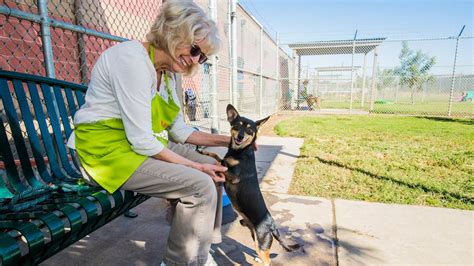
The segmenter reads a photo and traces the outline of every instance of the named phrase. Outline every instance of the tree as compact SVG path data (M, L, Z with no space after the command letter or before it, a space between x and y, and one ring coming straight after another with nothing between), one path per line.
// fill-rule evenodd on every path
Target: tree
M411 92L411 100L412 104L415 104L415 96L416 92L422 89L423 83L433 78L429 73L429 71L433 66L436 62L436 57L430 57L426 54L419 50L415 53L413 50L409 49L408 44L404 40L402 49L399 56L400 62L400 67L395 69L395 73L400 77L400 84L408 86Z
M396 70L392 69L383 69L383 71L380 71L380 68L378 68L377 73L379 73L377 77L377 88L379 92L381 92L388 87L394 86L393 85L393 84L396 78Z

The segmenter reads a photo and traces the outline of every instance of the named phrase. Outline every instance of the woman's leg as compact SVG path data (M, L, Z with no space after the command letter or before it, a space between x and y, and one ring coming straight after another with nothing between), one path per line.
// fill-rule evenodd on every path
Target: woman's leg
M140 166L120 189L130 190L150 196L171 199L179 199L177 205L168 240L164 261L168 265L193 265L204 264L207 260L212 239L213 233L213 222L215 219L217 200L217 195L214 183L208 175L198 170L181 165L169 163L159 160L149 158Z
M216 164L216 160L208 156L199 153L192 149L190 149L184 145L175 143L170 141L169 148L174 152L193 161L201 163ZM216 214L214 222L213 237L212 244L222 243L221 229L222 219L222 201L223 187L223 183L215 183L217 192L217 203ZM173 208L171 204L171 211Z

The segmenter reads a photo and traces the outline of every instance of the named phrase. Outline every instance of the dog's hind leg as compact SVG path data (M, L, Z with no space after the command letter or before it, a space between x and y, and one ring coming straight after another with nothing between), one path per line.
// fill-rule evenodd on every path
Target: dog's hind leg
M247 221L243 219L242 219L239 221L241 225L248 228L251 234L251 236L254 242L255 247L255 251L257 255L254 259L256 262L261 263L262 261L259 256L261 256L259 250L258 239L257 241L256 236L252 225Z
M270 249L272 245L273 239L272 233L270 232L266 232L262 235L257 234L257 239L256 243L257 247L257 252L259 256L262 260L264 265L267 266L271 265L270 253Z

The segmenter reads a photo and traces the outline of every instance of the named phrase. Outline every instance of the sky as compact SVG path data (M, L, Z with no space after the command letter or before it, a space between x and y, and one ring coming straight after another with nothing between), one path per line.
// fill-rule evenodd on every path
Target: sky
M385 37L389 40L409 40L425 38L435 38L456 37L464 24L466 26L462 36L474 36L473 20L474 6L474 0L352 0L285 0L239 0L240 4L244 6L266 29L269 34L275 38L277 32L280 43L286 43L307 41L352 39L356 30L358 30L358 38L366 38ZM438 67L446 66L445 72L448 66L453 64L455 45L455 40L439 41L409 42L409 46L415 50L419 49L431 56L437 57ZM460 41L458 64L462 65L461 70L465 72L473 72L473 39ZM397 63L401 43L394 42L385 44L392 47L387 49L384 53L380 52L380 64L393 65ZM347 65L347 60L341 59L336 65ZM355 64L361 64L361 59L357 58Z

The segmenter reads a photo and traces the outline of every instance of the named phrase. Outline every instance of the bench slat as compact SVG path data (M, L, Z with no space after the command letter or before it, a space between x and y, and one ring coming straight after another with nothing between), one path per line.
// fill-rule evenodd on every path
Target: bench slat
M0 264L5 266L10 265L20 265L21 252L20 247L17 241L12 237L8 234L3 232L0 232Z
M20 124L19 118L15 109L11 95L7 90L3 90L2 94L3 102L7 115L15 144L22 168L23 174L31 187L39 187L43 185L36 179L30 163L29 155L27 151L27 148ZM21 82L14 80L12 82L15 91L18 97L18 92L23 93L23 99L17 99L21 110L24 111L23 109L27 109L25 113L29 115L29 109L28 105L26 101L26 95L24 95L24 90Z
M28 245L28 253L34 253L40 251L44 247L45 241L43 233L41 231L35 224L27 222L5 221L0 221L0 228L5 229L13 229L19 231L26 240L26 242Z
M6 167L6 173L8 177L18 175L18 174L10 146L8 140L3 120L2 115L0 115L0 144L2 148L0 152L3 161ZM4 202L4 199L9 199L14 196L8 188L2 178L0 178L0 202ZM9 184L13 186L16 186L16 184Z
M58 86L54 86L53 88L61 119L63 128L64 128L65 136L70 136L72 132L72 131L69 119L69 115L70 113L72 117L72 113L71 108L75 110L75 104L69 105L71 101L68 101L68 106L66 106L64 97L61 92L63 91L67 93L67 92L71 92L69 88L62 88ZM74 165L75 169L74 173L67 173L70 175L75 177L80 176L79 171L76 169L79 169L79 165L73 160ZM71 157L75 156L75 154L72 150L67 147L64 147L71 153Z
M34 126L33 119L30 109L28 105L25 89L22 84L20 80L13 80L14 89L17 96L17 100L19 104L22 116L28 135L29 141L38 171L43 179L47 182L49 181L50 177L47 171L46 165L43 158L42 150L38 136ZM30 185L36 187L41 186L41 185L36 178L32 170L31 163L29 156L23 159L27 161L28 169L26 177Z
M63 89L65 93L71 118L74 119L75 114L80 107L79 101L80 100L76 99L79 105L76 105L75 99L73 91L73 89L68 87L64 87ZM69 151L72 155L74 166L75 164L76 169L80 169L79 164L75 150L71 149L69 149Z
M74 95L72 89L67 87L64 87L63 89L66 96L67 101L69 109L70 115L73 119L77 110L78 110L80 106L76 106L76 104L74 100Z
M78 178L82 176L80 174L77 170L73 169L70 163L65 146L65 141L63 136L61 130L60 124L56 115L56 111L53 102L53 98L49 86L45 84L40 85L43 94L45 103L49 114L53 114L49 116L51 126L53 130L53 135L61 164L62 167L70 177Z
M10 127L13 139L18 152L26 152L26 148L24 143L22 140L22 135L17 114L9 91L7 81L4 79L0 79L0 86L7 89L0 89L0 95ZM5 165L7 166L7 176L12 188L18 192L22 192L28 188L21 182L18 171L16 170L16 166L14 162L14 158L10 146L4 125L3 124L4 122L2 118L2 125L0 129L2 132L2 142L4 143L2 151L4 149L8 152L2 153L2 156L5 161ZM24 163L22 160L22 168Z
M85 102L85 93L81 92L83 91L75 91L76 99L78 102L79 106L82 106Z
M48 159L50 168L51 168L52 172L56 178L63 179L67 178L62 172L58 163L56 153L54 147L53 141L50 134L46 120L46 115L43 110L42 105L41 99L39 95L37 86L40 86L30 81L28 83L28 87L33 106L38 124L40 128L41 135ZM50 180L44 180L50 182L52 181L51 177Z

